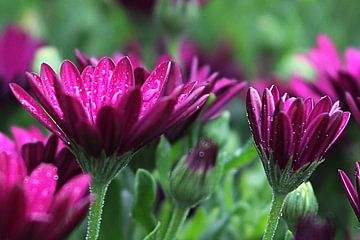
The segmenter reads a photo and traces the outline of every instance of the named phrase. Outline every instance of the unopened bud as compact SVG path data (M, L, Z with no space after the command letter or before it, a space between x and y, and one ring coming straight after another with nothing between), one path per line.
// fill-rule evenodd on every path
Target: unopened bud
M188 208L193 206L210 195L214 189L216 172L215 169L218 148L216 144L208 140L202 140L187 156L182 158L177 164L170 177L170 192L176 203L182 207Z
M318 210L318 203L311 184L310 181L302 184L296 189L292 192L288 194L286 198L283 210L283 217L287 223L290 230L293 231L295 227L297 221L301 218L305 218L311 215L316 215Z

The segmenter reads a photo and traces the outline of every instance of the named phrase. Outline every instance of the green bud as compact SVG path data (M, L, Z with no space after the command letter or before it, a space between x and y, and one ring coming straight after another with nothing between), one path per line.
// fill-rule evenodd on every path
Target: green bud
M283 214L282 216L287 223L290 230L293 231L295 227L296 223L299 218L304 218L310 215L316 215L318 210L318 203L311 184L310 181L302 184L296 189L290 193L286 196L284 207L282 212Z
M216 181L216 168L215 168L218 149L216 144L208 140L202 140L190 153L179 161L170 175L170 192L177 205L184 208L189 208L195 205L212 194Z

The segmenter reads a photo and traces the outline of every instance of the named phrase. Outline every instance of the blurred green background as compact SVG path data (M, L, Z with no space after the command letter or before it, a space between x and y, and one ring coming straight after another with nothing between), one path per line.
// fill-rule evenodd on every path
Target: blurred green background
M356 0L290 0L286 1L276 0L209 0L209 3L202 7L197 18L183 29L183 36L189 36L208 51L216 51L219 42L226 41L232 48L236 61L248 80L275 75L286 76L299 66L291 64L295 53L304 52L314 44L318 33L327 33L342 51L347 46L358 46L360 42L360 3ZM96 56L111 55L117 51L125 52L136 43L147 66L151 66L158 56L157 49L164 38L171 43L181 36L168 33L160 26L156 17L127 11L113 0L73 0L69 1L59 0L42 1L38 0L0 0L0 30L11 22L20 25L36 38L43 39L46 45L56 47L61 58L74 59L74 49L79 49L87 54ZM319 202L321 216L331 218L337 228L337 239L345 239L345 231L357 232L354 215L341 188L336 169L341 168L352 174L355 160L359 159L359 127L352 122L344 136L328 155L328 160L319 167L311 179ZM234 199L241 199L242 205L237 210L243 218L222 218L221 212L212 212L208 217L215 221L231 221L231 228L226 235L214 239L260 239L264 226L270 198L270 192L259 161L242 166L248 171L229 172L224 184L224 191L229 191L230 185L236 187ZM249 136L243 101L237 99L231 106L232 114L232 133L237 134L241 145L245 144ZM10 124L28 125L35 122L20 109L3 118L1 129L6 132ZM195 216L197 227L207 230L204 224L205 210L201 208ZM190 223L182 235L182 239L194 239ZM116 183L120 189L124 176L120 176ZM128 196L123 188L120 194ZM232 179L231 174L241 177ZM40 56L35 65L42 61ZM117 196L117 191L109 194ZM105 220L104 230L108 227ZM177 52L169 48L172 53ZM38 64L34 70L38 71Z

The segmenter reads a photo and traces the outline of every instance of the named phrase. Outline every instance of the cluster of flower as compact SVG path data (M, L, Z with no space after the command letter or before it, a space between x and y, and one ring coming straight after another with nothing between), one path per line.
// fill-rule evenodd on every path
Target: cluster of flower
M194 58L190 50L198 47L187 45L182 50L186 74L182 74L182 67L166 56L161 57L152 71L148 71L137 56L124 56L119 53L116 57L90 58L80 52L76 52L79 67L67 59L62 63L58 74L47 64L42 64L40 74L26 73L27 84L25 84L25 71L29 71L36 49L40 44L15 27L9 27L0 40L0 59L1 99L9 99L8 85L19 102L28 112L54 135L44 137L39 129L32 127L28 129L12 128L13 141L1 133L0 138L0 239L61 239L68 235L85 216L90 205L89 239L97 239L99 228L102 203L108 184L129 162L137 151L162 135L175 142L188 133L189 128L199 121L203 123L219 116L224 106L245 88L246 82L224 77L231 72L239 78L242 74L232 67L231 59L223 59L216 56L202 56L198 51L193 50L201 59ZM309 81L298 78L289 86L282 85L265 88L261 97L255 88L249 88L246 98L246 106L250 127L257 150L273 193L273 203L264 239L273 239L285 197L307 180L324 158L325 154L343 132L350 118L350 110L356 121L360 124L360 51L350 48L345 51L345 64L332 42L324 35L318 37L318 47L312 50L305 56L317 72L316 80ZM188 209L211 194L216 183L213 177L219 147L211 140L203 139L169 174L170 192L178 205L178 210L186 216ZM351 204L360 220L360 202L359 198L360 164L357 162L357 192L345 173L339 169L340 176ZM205 58L213 59L213 69L230 67L219 74L211 73L209 65L202 65ZM171 224L165 239L172 239L175 233ZM89 185L95 199L90 199ZM280 92L285 88L290 94Z

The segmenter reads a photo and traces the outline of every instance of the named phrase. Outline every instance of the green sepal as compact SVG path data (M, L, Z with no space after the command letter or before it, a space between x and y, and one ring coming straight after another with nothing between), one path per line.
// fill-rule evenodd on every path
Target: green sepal
M69 145L72 146L69 148L75 156L80 166L84 172L91 174L92 178L92 184L104 186L109 184L112 179L125 167L127 166L130 161L133 157L135 153L129 152L125 153L120 156L118 156L116 152L112 155L108 156L107 157L104 151L101 152L99 157L94 157L89 154L80 147L73 143Z

